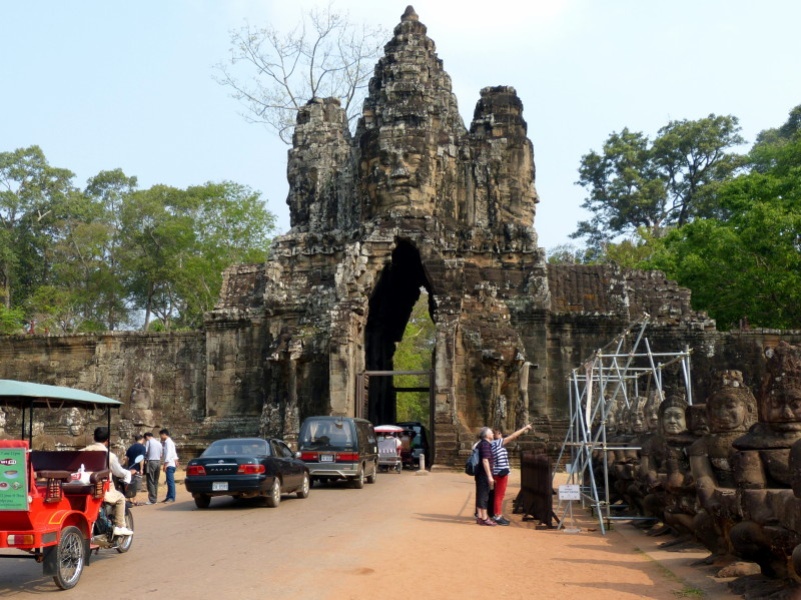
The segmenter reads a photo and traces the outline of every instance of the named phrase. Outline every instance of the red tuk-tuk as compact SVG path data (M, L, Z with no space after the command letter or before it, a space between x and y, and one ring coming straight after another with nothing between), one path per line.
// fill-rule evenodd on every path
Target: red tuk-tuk
M70 388L6 380L0 380L0 407L12 407L21 410L22 435L20 440L0 440L0 550L13 549L20 552L12 554L0 554L0 558L31 558L42 564L44 576L51 576L61 589L70 589L77 584L84 567L88 565L91 551L101 548L113 548L122 553L131 548L132 536L115 536L103 504L104 495L111 483L107 452L74 450L66 451L43 451L31 450L34 408L56 411L75 407L106 411L110 429L112 407L122 405L119 401L96 394ZM133 520L130 510L126 506L126 526L133 531ZM89 473L88 477L78 477L80 472Z

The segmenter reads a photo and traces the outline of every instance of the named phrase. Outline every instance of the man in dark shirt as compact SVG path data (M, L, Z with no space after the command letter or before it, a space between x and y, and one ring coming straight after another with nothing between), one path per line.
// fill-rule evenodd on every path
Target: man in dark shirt
M144 434L136 434L134 437L134 443L127 449L125 454L126 462L126 467L133 473L137 473L141 475L143 471L144 458L146 453L146 448L144 444ZM135 459L140 456L143 456L143 461L137 464Z
M498 523L488 517L488 506L490 490L494 488L494 479L492 474L493 464L494 461L491 446L493 435L492 429L485 427L480 431L480 441L478 442L479 458L479 464L475 473L476 495L476 515L477 523L481 525L495 526Z

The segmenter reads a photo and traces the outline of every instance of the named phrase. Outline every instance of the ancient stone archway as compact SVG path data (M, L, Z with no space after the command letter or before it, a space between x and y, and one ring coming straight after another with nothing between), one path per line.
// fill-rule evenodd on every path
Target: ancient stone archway
M365 330L366 370L371 371L390 371L394 369L393 359L397 344L402 340L405 328L412 310L420 295L420 289L424 287L430 296L431 287L424 271L419 252L409 241L400 240L393 251L391 261L383 268L369 302L369 312ZM391 377L370 378L368 397L367 417L375 424L396 422L396 397ZM430 305L429 314L435 316L435 312Z

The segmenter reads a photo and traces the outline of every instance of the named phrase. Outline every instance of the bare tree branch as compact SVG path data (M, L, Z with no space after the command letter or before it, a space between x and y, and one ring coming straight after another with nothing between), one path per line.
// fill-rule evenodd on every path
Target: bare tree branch
M285 143L290 143L297 112L303 104L316 97L338 97L350 120L357 118L375 61L379 58L389 33L380 27L354 26L346 13L337 12L331 3L326 7L302 13L301 23L290 32L282 33L271 27L255 28L248 24L231 32L230 60L215 65L215 81L232 89L231 96L238 100L246 110L241 115L249 122L264 124L275 131Z

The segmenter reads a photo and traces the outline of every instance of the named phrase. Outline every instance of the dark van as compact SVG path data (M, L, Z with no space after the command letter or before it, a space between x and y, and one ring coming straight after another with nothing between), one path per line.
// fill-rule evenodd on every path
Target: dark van
M348 417L319 416L306 418L301 425L298 441L298 457L307 464L312 481L332 481L342 479L349 480L355 488L360 489L364 486L364 482L375 483L378 469L378 459L377 438L371 423L364 419Z

